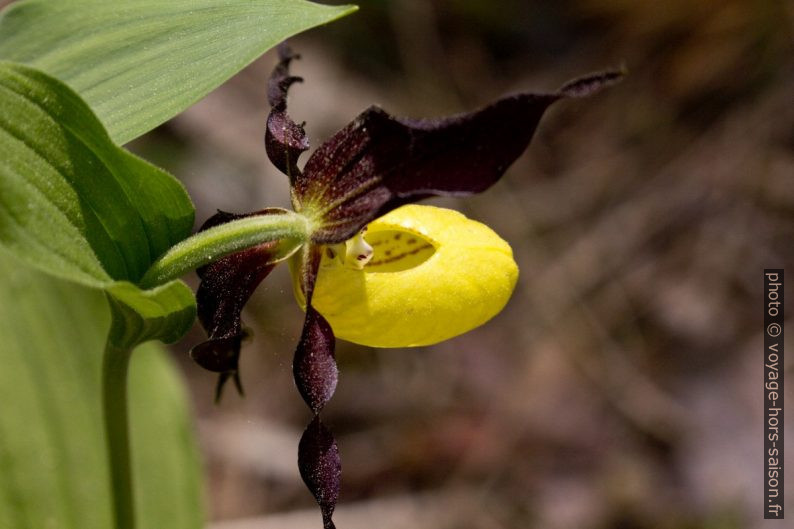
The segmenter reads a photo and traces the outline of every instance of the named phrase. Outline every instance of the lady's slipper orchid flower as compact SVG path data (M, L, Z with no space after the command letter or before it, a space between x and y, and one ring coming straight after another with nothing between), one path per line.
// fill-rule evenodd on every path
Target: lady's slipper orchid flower
M306 240L301 244L284 238L226 256L198 270L201 282L197 295L199 319L210 338L192 349L191 356L203 367L220 373L217 396L230 377L241 391L237 364L244 332L239 314L252 293L278 262L289 258L296 281L296 294L307 314L293 361L293 372L298 390L315 415L299 443L299 466L302 477L320 505L325 529L334 527L331 518L339 491L340 463L336 442L317 416L334 393L338 373L334 355L335 335L359 343L381 347L428 345L461 334L487 321L504 307L516 282L517 272L510 247L488 227L442 208L404 205L432 196L465 196L490 188L527 146L545 109L562 98L587 96L620 79L621 73L607 72L576 79L552 94L521 94L505 97L476 112L435 120L398 119L373 106L319 147L300 170L297 158L310 147L303 128L287 115L287 91L300 78L289 75L289 63L295 57L285 44L279 48L280 59L267 86L271 111L267 121L265 144L270 161L289 178L293 209L306 220ZM270 208L241 216L220 212L206 222L202 230L244 217L283 214L286 210Z

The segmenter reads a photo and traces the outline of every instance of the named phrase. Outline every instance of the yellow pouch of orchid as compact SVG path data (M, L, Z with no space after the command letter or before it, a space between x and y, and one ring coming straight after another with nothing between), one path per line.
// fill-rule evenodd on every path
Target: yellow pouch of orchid
M510 246L486 225L468 218L456 211L432 206L406 205L393 211L369 224L363 237L374 251L370 261L361 269L355 266L355 252L345 260L333 248L324 254L313 296L313 305L329 322L336 336L355 343L375 347L406 347L431 345L464 333L483 324L501 311L509 299L517 281L518 271ZM296 298L305 307L304 296L294 280Z

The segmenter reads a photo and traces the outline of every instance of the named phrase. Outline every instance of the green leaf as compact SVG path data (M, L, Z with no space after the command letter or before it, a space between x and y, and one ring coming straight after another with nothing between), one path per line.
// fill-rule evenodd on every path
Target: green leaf
M0 61L0 244L27 262L49 273L87 285L103 288L118 280L137 282L155 259L190 233L193 222L193 206L182 185L171 176L113 144L100 123L79 96L61 82L31 68Z
M6 403L0 416L0 527L19 529L106 529L112 526L108 465L103 433L100 405L101 353L110 322L102 293L36 273L0 251L0 402ZM132 358L130 389L132 449L139 529L199 529L202 525L200 470L192 425L188 417L185 392L167 356L154 343L138 348Z
M177 342L189 329L196 318L196 304L194 294L182 281L176 280L150 290L142 290L129 282L118 282L107 289L115 324L110 335L110 341L119 348L129 349L150 339L159 339L166 343Z
M288 37L315 26L329 22L355 11L355 6L325 6L301 0L115 0L29 0L16 3L6 10L0 22L0 58L35 66L64 81L80 93L95 111L116 142L124 143L152 129L190 106L274 45Z

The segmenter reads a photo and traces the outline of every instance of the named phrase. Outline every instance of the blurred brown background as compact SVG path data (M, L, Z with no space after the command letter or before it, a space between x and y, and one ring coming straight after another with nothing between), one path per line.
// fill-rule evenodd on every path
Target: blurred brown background
M512 244L522 274L507 310L480 329L435 347L380 351L338 342L341 381L323 417L337 437L343 461L343 486L336 518L339 529L565 528L596 529L785 527L783 522L762 521L762 268L785 267L789 271L788 299L794 284L794 60L792 2L756 0L500 0L362 0L359 13L291 41L303 57L292 70L307 79L291 91L291 115L305 121L314 147L372 103L401 116L426 117L473 109L508 91L551 91L572 76L625 63L631 73L623 84L591 99L562 103L548 112L531 147L494 189L474 199L439 201L491 226ZM214 377L191 363L185 351L203 337L199 329L173 349L192 391L206 467L211 529L317 528L321 520L296 471L297 440L309 416L292 382L291 358L303 317L292 297L287 268L282 266L259 288L243 317L255 334L242 359L245 400L229 392L219 407L212 404ZM190 110L132 145L133 149L177 175L188 186L201 222L218 208L238 212L288 204L286 179L268 163L262 144L266 79L276 59L269 53Z

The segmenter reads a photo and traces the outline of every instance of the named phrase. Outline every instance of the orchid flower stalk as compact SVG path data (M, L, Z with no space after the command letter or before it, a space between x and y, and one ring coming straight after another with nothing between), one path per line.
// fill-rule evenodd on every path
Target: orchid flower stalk
M198 318L210 337L190 351L194 361L219 375L216 397L231 379L242 394L238 364L243 337L241 310L259 284L279 262L288 260L295 279L295 295L307 314L293 360L294 383L314 416L299 442L299 472L320 506L325 529L334 528L332 516L339 494L341 465L336 441L318 416L335 391L339 374L334 356L336 336L375 347L427 346L463 333L487 321L502 309L514 288L518 271L509 245L486 226L450 210L410 204L431 196L463 196L482 192L495 183L527 147L545 110L558 100L587 96L621 79L621 72L600 73L577 79L550 94L523 93L502 98L478 111L441 119L419 120L396 118L372 106L320 146L299 169L299 156L310 147L304 129L286 113L289 86L303 79L290 75L290 62L297 57L283 44L279 49L279 61L268 83L268 97L272 109L267 120L265 143L268 159L289 178L293 212L274 207L242 215L220 212L206 221L197 237L209 237L230 225L242 230L249 224L270 224L274 235L250 247L227 248L223 257L199 268ZM149 273L170 275L167 255ZM211 262L215 256L196 255L195 263Z

